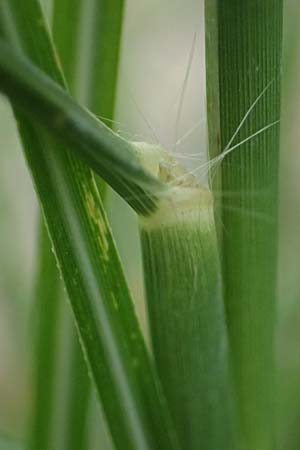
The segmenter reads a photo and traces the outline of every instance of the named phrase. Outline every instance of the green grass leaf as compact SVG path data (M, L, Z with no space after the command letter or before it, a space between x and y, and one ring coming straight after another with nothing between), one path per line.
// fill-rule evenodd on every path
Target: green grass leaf
M63 71L69 88L71 93L76 93L76 87L80 63L80 56L79 52L80 48L80 42L82 38L82 31L81 27L82 17L82 12L84 1L80 0L53 0L52 26L53 38L61 63L63 67Z
M63 143L69 145L69 150L77 154L106 181L140 214L148 214L156 208L156 201L155 190L161 190L163 186L143 170L134 151L133 146L127 141L116 134L86 110L78 105L61 87L26 59L12 50L11 46L0 41L0 70L1 80L0 89L23 111L28 114L31 120L37 121L45 126Z
M122 22L125 0L101 0L93 3L89 40L91 48L90 55L89 79L87 97L87 104L93 113L99 116L111 126L110 120L114 118L115 101L116 97L120 50L122 30Z
M33 305L34 311L34 344L33 367L34 396L33 409L30 429L29 446L30 450L40 449L51 450L54 429L55 413L55 384L57 365L57 360L60 307L60 298L61 284L59 278L59 274L53 253L51 250L49 238L44 223L40 220L38 242L38 253Z

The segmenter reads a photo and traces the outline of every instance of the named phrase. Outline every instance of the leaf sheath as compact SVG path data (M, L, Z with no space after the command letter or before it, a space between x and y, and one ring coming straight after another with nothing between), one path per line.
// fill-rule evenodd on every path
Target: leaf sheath
M229 363L228 357L227 334L221 284L221 274L212 206L212 194L206 189L179 188L170 194L170 198L164 201L159 210L152 218L141 219L141 234L146 292L152 342L155 359L179 437L182 448L186 450L197 450L201 448L208 450L231 450L235 449L234 421L231 386L228 369Z

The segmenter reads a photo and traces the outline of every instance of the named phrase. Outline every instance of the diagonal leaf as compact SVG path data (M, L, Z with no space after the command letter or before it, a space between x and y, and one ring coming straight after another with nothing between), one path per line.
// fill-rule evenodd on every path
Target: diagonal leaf
M142 214L147 214L155 209L155 195L152 191L163 188L161 184L143 170L131 144L116 134L86 110L81 107L56 83L22 56L13 51L11 47L1 41L0 46L0 71L1 81L0 88L21 110L26 112L33 120L38 121L49 129L64 143L69 144L69 149L75 152L80 156L122 196L131 204L136 211Z

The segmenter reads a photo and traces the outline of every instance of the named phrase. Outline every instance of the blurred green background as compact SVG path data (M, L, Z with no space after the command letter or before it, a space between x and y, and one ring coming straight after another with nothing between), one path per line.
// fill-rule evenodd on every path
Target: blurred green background
M125 136L135 140L158 141L169 149L174 148L174 141L195 126L193 133L177 148L177 152L206 154L204 27L204 13L202 0L127 0L123 37L120 75L115 129ZM32 299L34 282L38 207L29 174L24 161L14 121L8 102L0 97L0 131L1 153L0 176L0 401L0 434L24 438L32 401L31 363L32 353L32 326L34 318ZM278 368L276 399L278 412L277 433L280 450L295 450L300 448L300 223L300 129L299 125L300 113L300 3L296 0L285 0L284 17L283 90L281 152L279 261L278 280L278 313L276 343L276 357ZM145 326L141 265L135 217L117 196L110 191L108 205L108 211L141 319ZM177 130L175 125L179 102L194 37L196 42L180 123ZM186 157L184 162L189 168L191 163ZM59 385L62 393L65 385Z

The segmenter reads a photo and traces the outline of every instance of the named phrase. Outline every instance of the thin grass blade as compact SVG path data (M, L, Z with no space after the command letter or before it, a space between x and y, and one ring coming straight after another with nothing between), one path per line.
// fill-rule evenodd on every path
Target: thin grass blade
M109 120L113 119L114 115L117 85L122 29L122 20L125 2L124 0L101 0L94 3L90 36L90 41L91 45L89 87L87 95L87 103L92 112L98 116L103 117Z
M33 367L34 397L32 419L30 429L29 446L30 450L37 450L42 448L46 450L53 448L53 439L55 415L55 387L57 364L58 336L60 312L60 297L61 285L58 274L58 270L44 223L42 221L39 225L38 255L34 297L34 346Z
M63 67L63 71L65 76L71 93L75 94L80 62L80 56L79 52L82 29L81 28L81 23L82 11L84 3L88 3L88 1L76 0L53 0L52 26L53 38L61 62Z

